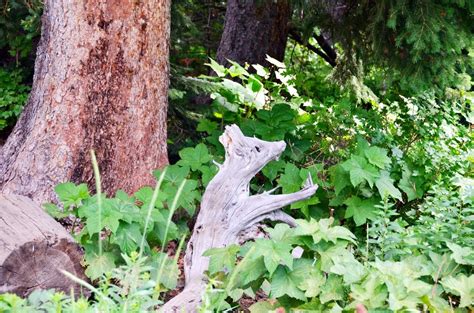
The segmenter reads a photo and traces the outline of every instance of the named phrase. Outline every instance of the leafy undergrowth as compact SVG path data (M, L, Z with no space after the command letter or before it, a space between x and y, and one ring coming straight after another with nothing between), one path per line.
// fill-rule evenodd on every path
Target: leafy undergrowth
M320 72L303 76L270 58L275 67L273 73L260 66L252 66L253 72L234 63L227 70L211 60L210 65L218 76L183 79L189 89L172 92L176 106L194 91L210 93L213 103L211 107L197 113L197 130L201 136L200 142L185 142L179 153L179 161L156 173L157 188L144 187L131 196L119 191L113 198L90 194L85 184L60 183L56 188L61 205L46 204L46 208L54 217L70 219L72 232L85 249L86 273L93 282L94 300L76 299L52 291L36 292L26 300L10 295L0 295L0 310L59 310L81 312L96 310L107 312L123 311L136 312L154 309L177 292L182 285L182 271L178 266L180 252L190 231L188 226L198 207L202 193L218 169L211 161L223 162L224 152L218 139L225 124L238 124L245 135L268 140L284 140L288 145L280 160L269 163L251 182L251 193L259 193L278 186L283 193L298 191L309 174L320 187L314 197L284 209L298 220L298 227L290 228L284 224L266 225L268 236L245 244L206 251L211 260L208 271L209 283L203 296L201 312L238 311L240 305L250 306L250 312L288 311L301 312L351 312L361 303L371 312L468 312L473 310L474 286L474 207L474 170L472 94L449 89L445 98L436 98L428 93L395 101L374 99L358 105L357 98L326 83L314 86Z
M8 71L0 67L0 136L5 129L14 125L26 102L30 88L22 82L24 80L22 70L16 70Z

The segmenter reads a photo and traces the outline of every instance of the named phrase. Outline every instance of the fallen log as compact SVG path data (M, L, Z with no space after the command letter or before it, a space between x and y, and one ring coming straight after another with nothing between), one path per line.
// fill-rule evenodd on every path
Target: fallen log
M22 297L26 296L36 289L54 289L63 291L69 295L72 287L76 296L81 292L81 288L75 283L61 273L60 270L65 270L79 278L85 279L84 271L81 265L82 251L79 246L65 229L30 199L22 196L14 195L0 195L0 293L14 293Z
M183 291L164 305L161 309L162 312L195 312L200 302L206 283L206 278L204 272L208 269L209 259L202 254L210 248L223 247L238 242L241 234L250 227L265 220L278 220L294 226L294 219L280 209L294 202L308 198L314 194L318 186L313 184L310 176L302 190L291 194L271 195L273 190L255 195L249 195L249 181L269 162L278 158L287 145L282 141L276 142L269 142L244 136L236 125L227 126L224 133L219 139L226 151L225 161L222 165L218 164L219 170L207 187L202 199L201 206L193 232L188 244L184 261L185 281L185 287Z

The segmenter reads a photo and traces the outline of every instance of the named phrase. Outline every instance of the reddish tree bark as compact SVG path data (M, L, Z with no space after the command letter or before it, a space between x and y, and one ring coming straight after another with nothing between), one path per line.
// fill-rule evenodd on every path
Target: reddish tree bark
M279 60L283 60L285 51L288 34L288 24L291 13L289 1L285 0L270 1L248 0L228 0L227 4L224 29L219 47L217 53L217 61L223 65L227 65L227 59L243 64L246 62L252 64L270 65L265 60L267 54Z
M109 194L120 188L130 192L153 181L151 170L167 164L166 137L166 122L168 79L168 59L170 20L170 0L153 0L141 2L132 0L82 1L46 0L42 23L42 36L38 47L33 87L26 107L12 133L0 153L0 190L5 193L16 193L28 196L38 202L50 201L53 197L53 188L58 183L68 181L92 183L93 177L89 154L90 149L95 149L102 175L103 189Z

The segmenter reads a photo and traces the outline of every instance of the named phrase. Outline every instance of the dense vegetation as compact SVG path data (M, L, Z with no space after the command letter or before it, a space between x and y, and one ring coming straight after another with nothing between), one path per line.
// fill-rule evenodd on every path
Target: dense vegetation
M374 58L388 53L381 46L369 52L341 40L339 51L347 54L338 62L348 62L347 53L354 50L355 56L374 61L366 66L371 71L353 79L351 87L342 88L339 80L327 79L341 74L303 46L290 41L284 63L268 57L272 67L233 63L228 69L209 59L206 69L199 59L183 64L183 58L174 59L170 103L170 166L154 172L157 182L155 189L147 185L131 196L119 190L113 198L100 193L100 176L96 167L96 193L92 194L86 184L62 183L55 188L60 204L44 204L50 215L65 222L85 251L86 273L93 283L81 282L94 294L91 299L78 299L52 291L36 291L25 300L10 294L0 294L0 311L135 312L150 310L164 302L179 287L182 276L178 265L205 187L218 170L212 161L222 162L225 153L218 139L226 125L237 124L245 134L270 141L283 140L288 144L280 160L270 162L251 183L251 194L278 187L276 192L287 193L299 190L309 174L319 187L315 196L285 209L298 220L296 228L280 223L267 224L263 229L268 235L254 241L206 251L211 260L208 271L209 283L203 298L201 312L216 312L237 309L251 298L250 312L269 312L281 307L301 312L334 312L353 311L361 303L372 312L398 312L410 310L426 312L471 312L474 308L474 94L471 90L468 64L472 60L469 34L457 32L456 23L444 33L443 44L448 45L460 34L466 42L457 42L447 55L427 41L441 39L419 36L427 42L417 42L409 35L421 31L409 21L419 11L406 13L403 0L393 8L377 8L392 12L388 21L381 22L373 11L374 27L383 27L381 33L357 32L365 46L380 42L379 36L398 42L400 51L410 51L410 58L388 55L383 60ZM20 69L0 69L0 108L0 130L12 124L26 98L28 87ZM189 42L199 21L182 19L187 4L176 2L175 19L182 29L193 25L180 42L174 38L174 49L200 54L214 47ZM461 2L448 3L426 15L426 25L436 30L435 15L464 22L473 15L465 16ZM423 71L411 73L420 56L443 59L433 67L424 63ZM395 38L385 35L394 31L402 18L408 27ZM347 20L361 22L361 12L355 11ZM195 105L198 97L206 97L209 105ZM432 74L440 79L430 87L427 81ZM24 56L21 43L14 55ZM25 28L27 38L31 33L31 25ZM25 21L38 12L32 9ZM213 75L195 75L208 72L212 68ZM462 54L462 62L452 56Z

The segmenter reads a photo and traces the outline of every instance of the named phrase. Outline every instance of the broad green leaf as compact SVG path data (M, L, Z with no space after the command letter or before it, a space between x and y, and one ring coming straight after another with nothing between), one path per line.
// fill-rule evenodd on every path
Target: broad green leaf
M343 205L345 200L346 200L353 194L350 189L345 189L338 195L337 195L330 200L329 202L329 206L332 207L342 206Z
M266 61L267 61L272 64L279 68L284 68L286 67L285 64L275 59L268 55L266 55Z
M404 166L402 177L398 184L399 188L407 194L408 202L413 200L422 198L424 191L422 188L422 178L413 175L412 171L408 167Z
M269 272L270 276L274 273L279 264L285 265L292 270L293 264L293 258L291 254L292 248L290 244L282 242L278 242L273 240L263 239L257 239L254 243L256 248L254 254L256 255L253 257L263 256L265 266Z
M119 225L119 220L122 216L120 213L109 210L103 212L101 221L97 216L94 218L88 218L86 225L86 227L90 235L97 233L99 233L102 229L107 228L113 233L116 232Z
M344 296L344 293L342 277L334 275L335 274L330 274L324 286L321 291L320 298L321 303L326 303L330 301L335 301L342 300Z
M227 71L231 76L232 77L245 76L249 76L249 74L246 69L236 62L231 60L227 60L231 65L227 70Z
M366 269L364 267L360 262L356 260L352 254L349 254L349 257L335 256L332 260L334 264L331 268L329 272L343 276L343 281L344 279L345 284L350 285L354 283L358 282L364 277L366 273Z
M326 282L325 274L315 266L313 260L305 259L299 259L295 260L294 269L291 275L295 276L300 283L296 286L300 289L305 292L305 297L316 297L321 291Z
M375 184L378 190L381 197L382 198L386 198L384 197L390 196L401 201L403 200L402 197L401 193L393 184L394 181L390 176L389 172L385 171L382 171L380 177L376 180Z
M113 200L103 197L101 214L99 216L99 207L97 201L97 196L95 196L94 200L83 206L79 208L79 216L86 219L86 227L90 235L97 233L99 233L102 229L107 228L113 233L116 232L119 225L119 220L124 218L120 212L115 209Z
M350 176L350 180L353 186L355 187L365 181L369 184L370 188L374 185L375 181L379 176L379 172L377 168L370 164L368 164L365 158L359 156L353 155L350 159L342 163L342 167L349 172Z
M309 207L320 203L319 198L315 195L314 195L309 198L305 200L301 200L296 202L291 205L291 209L300 209L302 213L303 213L305 217L309 217L310 216Z
M354 300L354 304L363 304L370 308L374 308L383 307L385 304L388 296L387 289L380 277L374 272L370 272L368 276L364 280L361 284L350 284L351 292L351 296Z
M250 76L248 79L248 83L251 90L256 93L262 91L262 90L264 86L262 82L254 75L250 75Z
M267 271L263 259L260 255L259 257L250 256L244 259L236 270L240 271L236 277L236 281L233 284L228 286L228 288L243 287L261 277Z
M232 300L236 302L240 300L244 295L244 289L238 288L234 288L236 289L226 290L228 297L232 298ZM248 290L249 289L251 290L252 288L250 287L246 289ZM253 296L255 296L254 294Z
M267 69L261 65L257 64L253 64L252 66L256 71L257 75L261 76L259 77L267 78L269 77L269 73L268 69Z
M460 296L461 300L459 306L460 307L465 307L472 306L474 302L474 274L468 277L463 274L459 274L458 276L454 277L450 276L443 279L441 283L448 291L456 295Z
M184 166L188 166L194 171L199 170L202 165L207 164L212 160L212 158L207 148L204 144L200 143L193 148L186 148L182 149L179 153L181 160L177 164Z
M210 257L209 264L208 268L211 275L220 271L223 271L227 273L234 269L237 255L237 253L240 249L240 246L233 244L223 248L213 248L206 251L202 255Z
M165 235L166 229L169 231L166 235L166 241L175 239L179 238L182 234L180 236L177 225L172 221L168 224L170 212L169 210L161 209L153 209L151 213L151 219L154 224L153 228L147 235L148 239L158 242L162 245Z
M296 128L293 124L293 121L296 116L296 112L288 104L282 103L277 103L273 105L272 110L263 110L256 112L256 116L261 120L269 124L268 126L272 128L276 128L280 127L287 128L287 130L292 130Z
M197 131L202 132L206 132L209 134L210 134L215 130L219 127L218 126L217 122L211 121L208 119L200 119L200 120L196 129Z
M134 196L129 196L126 192L120 189L118 190L117 190L115 194L115 198L123 202L127 203L134 204L135 200L133 197Z
M82 204L83 200L87 199L90 197L87 186L86 184L82 184L76 185L70 182L69 182L59 184L55 187L55 191L66 209L72 206L78 207Z
M238 104L234 103L235 102L228 101L228 99L217 93L213 93L209 96L215 101L212 103L215 103L230 111L235 113L237 112L239 107Z
M218 172L218 168L216 166L212 165L210 166L202 166L200 169L200 170L202 174L202 183L205 188L208 184L216 174Z
M364 200L356 196L352 196L343 203L347 205L347 208L345 214L345 218L352 217L357 226L365 224L369 220L376 220L378 208L375 206L380 202L376 198L366 199Z
M288 140L288 147L289 157L294 161L299 163L304 161L305 155L309 148L310 148L312 143L308 140L298 140L293 142ZM291 121L290 125L294 126L295 125L293 121ZM286 130L285 133L291 132L293 130ZM285 136L282 136L283 140Z
M322 304L318 297L313 297L310 301L298 306L295 311L295 312L308 313L314 313L327 312L328 310L328 305L326 305Z
M289 225L284 223L279 223L273 228L267 228L266 230L272 240L279 242L288 241L290 241L293 237L294 232L293 231L294 229L289 227Z
M300 190L302 182L302 180L299 175L299 170L295 165L291 163L287 163L285 167L285 169L284 173L280 176L279 183L282 187L283 194L284 193L291 193Z
M227 105L235 106L236 110L238 110L238 102L242 102L248 105L254 103L255 94L251 90L246 88L239 83L229 79L223 79L221 83L225 90L225 92L220 91L224 97L225 95L225 100L230 101ZM227 108L231 111L232 111L232 108Z
M380 168L380 169L384 169L387 165L391 163L390 159L387 155L387 151L388 150L377 147L370 147L366 150L365 151L365 155L370 163Z
M474 203L474 179L466 177L457 177L454 182L455 185L459 187L459 191L460 197L464 203Z
M431 275L434 280L438 280L446 276L454 274L456 269L459 267L455 261L451 257L451 253L446 253L442 255L436 253L432 251L429 252L430 261L427 265L431 267Z
M279 140L283 140L288 133L296 129L296 126L293 119L296 117L295 111L290 108L287 104L279 103L274 105L270 111L266 110L262 110L255 112L258 120L253 123L255 134L265 140L274 141ZM288 142L289 148L292 152L294 144ZM302 140L297 143L303 143L306 141Z
M359 135L357 135L357 141L356 152L355 154L362 157L363 156L365 155L365 151L369 149L370 147L370 146L366 139ZM345 105L349 105L351 104L347 101L344 101L343 99Z
M200 200L201 195L199 191L197 190L198 186L198 181L191 179L186 179L182 191L177 200L177 209L182 208L186 210L192 216L196 207L196 203ZM177 193L179 186L165 182L162 186L161 190L165 195L169 195L167 199L167 203L169 208L177 195ZM182 181L179 182L181 185Z
M115 261L115 255L109 252L104 252L100 255L95 253L85 255L85 259L87 266L85 273L91 280L99 279L103 274L111 272L112 270L116 268Z
M291 163L287 163L285 167L285 172L280 176L279 183L282 187L283 193L289 193L296 192L300 190L304 180L306 180L309 174L311 174L314 181L317 177L316 172L316 167L305 169L298 169L295 165ZM319 203L318 197L314 196L309 198L301 201L296 202L291 205L291 209L301 209L301 210L305 216L308 216L308 209L310 205L314 205Z
M329 227L321 227L321 232L320 237L325 240L329 242L330 241L334 243L336 243L337 240L341 239L346 240L350 242L355 243L355 236L350 230L345 227L341 226L331 226L330 228L328 224L327 226ZM321 221L329 220L328 221L331 219L323 219ZM331 223L332 225L332 220ZM314 234L313 237L314 239Z
M178 207L184 208L191 216L193 215L196 207L196 203L201 199L201 194L198 190L198 182L192 179L188 179L186 182L178 199L177 202ZM165 190L168 194L170 191L170 189ZM173 198L176 194L176 191L173 195ZM171 203L171 198L169 203Z
M317 246L316 250L320 256L320 267L322 271L329 273L331 272L331 268L337 263L334 262L343 259L349 259L352 257L352 253L347 249L347 242L339 242L334 245L327 247Z
M300 275L294 275L291 270L283 266L279 266L276 270L271 280L271 291L270 296L274 298L278 298L287 295L287 296L301 300L306 300L306 298L303 291L297 287L302 283Z
M146 209L140 208L134 202L128 201L124 201L117 198L113 198L108 201L112 209L120 214L121 216L120 220L127 222L127 223L138 222L142 225L144 225L146 217L146 213L145 213L148 208L146 205Z
M300 219L296 221L298 226L295 230L295 236L302 236L307 235L312 236L314 243L317 243L324 239L327 242L331 242L336 243L338 239L348 240L346 241L354 242L355 237L347 228L340 226L332 226L334 219L332 218L326 219L322 219L317 221L311 218L310 221L302 220Z
M462 247L454 243L448 242L447 245L449 249L453 252L452 257L455 261L456 263L466 265L474 265L474 250L470 247Z
M272 161L267 164L262 170L262 173L267 177L269 181L273 181L278 175L280 171L284 168L285 168L285 163L282 159L277 161Z
M379 271L379 275L387 287L389 295L388 301L390 309L397 311L403 309L416 309L422 302L421 298L432 290L432 286L417 278L429 274L424 271L423 259L418 258L410 260L407 259L399 262L377 260L371 264Z
M141 207L143 211L149 210L148 209L152 200L154 189L149 186L145 186L136 191L134 195L137 201L141 202ZM168 199L168 194L167 194L163 191L163 187L159 191L157 199L155 203L154 207L159 208L163 208L164 206L164 201L165 203Z
M117 230L115 236L112 236L112 243L117 243L120 247L121 251L129 255L132 252L137 251L141 242L142 237L141 230L139 225L135 223L131 224L125 223L122 222Z
M350 186L351 186L351 182L349 172L344 169L341 164L339 164L330 168L331 181L334 186L334 188L336 195L339 195L344 188Z
M209 66L219 77L223 77L226 76L227 71L225 67L221 65L212 59L210 59L210 63L206 63L205 65Z
M155 170L153 173L156 179L159 179L163 170L167 170L166 171L164 178L164 182L168 182L176 187L179 186L182 181L188 177L189 173L190 170L188 165L182 165L175 164L171 165L168 165L165 169L159 170Z
M250 312L251 313L265 313L272 312L279 307L279 304L268 301L260 301L251 305L248 309Z

